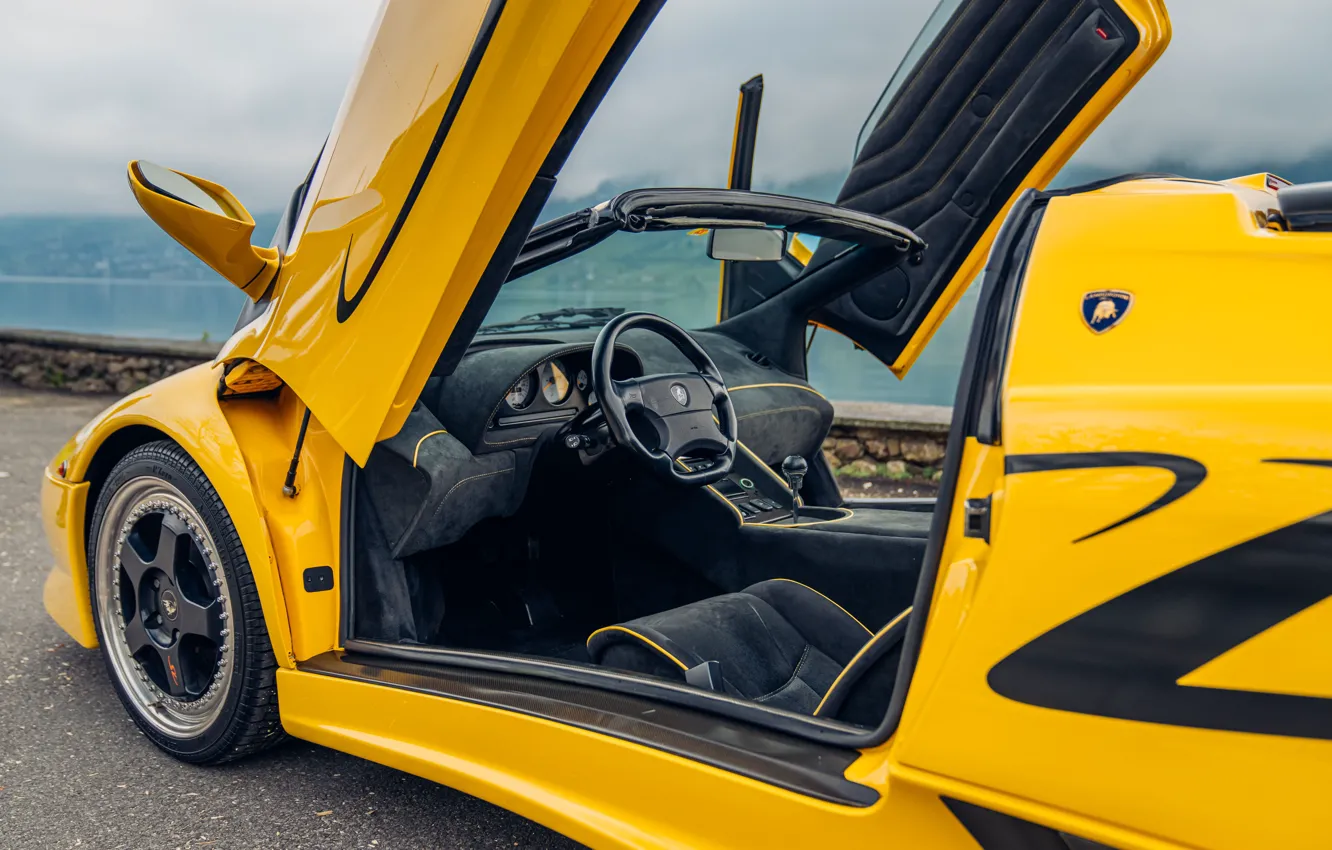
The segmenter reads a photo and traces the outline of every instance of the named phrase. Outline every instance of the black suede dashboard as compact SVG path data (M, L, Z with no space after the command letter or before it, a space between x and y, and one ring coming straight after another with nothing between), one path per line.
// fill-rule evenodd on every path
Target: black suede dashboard
M567 401L551 406L541 397L521 411L510 410L505 394L545 364L557 359L573 382L578 372L587 369L598 329L589 329L480 337L451 375L429 379L421 401L459 442L475 455L532 445L573 417L587 402L588 392L574 386ZM833 406L805 381L787 373L725 335L708 330L691 332L726 377L738 418L740 440L769 466L794 453L807 457L817 450L832 424ZM693 370L686 358L667 340L649 332L630 330L622 336L613 372L624 377Z

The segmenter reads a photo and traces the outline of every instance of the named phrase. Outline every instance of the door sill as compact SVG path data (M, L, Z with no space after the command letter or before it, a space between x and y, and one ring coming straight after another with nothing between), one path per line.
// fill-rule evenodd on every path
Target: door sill
M702 709L685 705L682 698L664 698L664 692L696 690L616 675L595 676L603 671L497 653L468 653L429 647L402 646L366 641L349 641L346 653L326 653L297 664L302 671L397 688L507 710L600 733L700 762L800 794L850 807L867 807L880 800L877 790L845 779L844 772L861 754L857 749L811 738L808 728L800 735L772 728L770 724L725 717L715 704ZM790 723L822 728L829 733L843 732L835 724L780 713L726 697L697 692L679 695L775 715Z

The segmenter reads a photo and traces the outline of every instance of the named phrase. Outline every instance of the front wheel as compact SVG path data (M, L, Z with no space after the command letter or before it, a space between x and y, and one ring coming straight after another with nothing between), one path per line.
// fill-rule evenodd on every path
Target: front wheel
M135 448L115 466L100 492L90 526L88 560L94 614L101 650L117 694L142 732L160 748L183 761L205 764L226 761L267 748L285 738L279 720L275 677L277 668L248 561L226 509L206 475L178 445L163 441Z

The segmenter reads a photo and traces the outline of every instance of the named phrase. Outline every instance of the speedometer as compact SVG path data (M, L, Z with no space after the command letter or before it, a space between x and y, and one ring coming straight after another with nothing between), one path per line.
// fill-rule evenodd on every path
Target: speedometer
M537 389L537 377L535 373L528 372L511 387L505 397L505 401L511 409L516 411L527 408L535 398Z
M554 406L560 405L569 397L571 385L562 363L558 360L552 360L540 367L539 374L540 383L542 392L547 402Z

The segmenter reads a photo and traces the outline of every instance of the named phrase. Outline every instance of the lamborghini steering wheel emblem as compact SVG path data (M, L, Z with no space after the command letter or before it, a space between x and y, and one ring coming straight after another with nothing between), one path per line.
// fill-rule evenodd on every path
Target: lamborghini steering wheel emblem
M1082 318L1087 327L1096 334L1101 334L1120 324L1126 316L1133 303L1134 297L1131 293L1121 290L1096 290L1084 294L1081 308Z
M687 389L683 384L675 383L670 386L670 391L675 400L682 406L687 406L689 402L689 397Z

